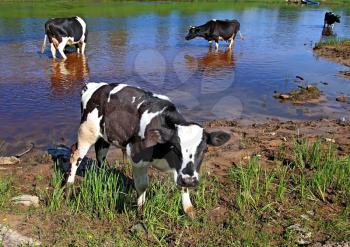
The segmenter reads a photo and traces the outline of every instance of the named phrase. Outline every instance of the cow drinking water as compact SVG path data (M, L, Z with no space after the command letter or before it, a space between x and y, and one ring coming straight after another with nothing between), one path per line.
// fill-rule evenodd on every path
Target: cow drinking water
M61 55L63 59L68 59L64 53L64 48L68 45L74 45L77 47L77 51L84 54L87 40L88 33L86 24L84 20L77 16L76 17L66 18L53 18L49 20L45 23L45 35L44 40L41 51L43 53L45 49L46 45L46 40L48 39L51 46L52 57L56 59L56 48Z
M218 49L219 43L218 45L219 40L230 41L229 48L233 47L232 46L237 33L239 33L241 39L243 40L244 38L240 31L240 23L236 20L216 20L214 19L209 21L203 25L199 26L191 26L185 39L190 40L197 37L201 37L209 41L210 45L214 40L215 42L216 49Z
M155 94L124 84L88 83L82 92L81 103L82 114L76 149L72 151L70 160L71 168L67 178L67 183L72 185L79 164L93 144L94 145L99 166L104 162L110 145L125 148L133 169L134 184L138 194L137 204L140 209L145 202L145 195L149 182L147 171L148 166L151 165L161 171L173 173L175 182L182 190L182 202L184 212L191 216L193 210L189 195L188 188L197 186L199 182L199 172L204 155L207 149L207 145L219 146L224 144L230 139L230 135L222 131L208 132L199 124L186 121L182 115L178 112L174 104L166 96Z

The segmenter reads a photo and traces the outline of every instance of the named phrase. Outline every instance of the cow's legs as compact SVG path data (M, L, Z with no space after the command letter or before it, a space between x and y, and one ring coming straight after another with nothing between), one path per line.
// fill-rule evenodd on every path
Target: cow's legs
M193 207L191 202L189 193L188 188L186 188L182 187L181 195L182 197L182 204L184 212L191 218L195 217L194 216L194 212Z
M63 59L67 59L66 55L64 54L64 50L67 43L67 39L66 38L62 38L62 42L58 45L58 49Z
M97 162L99 167L103 167L102 166L106 158L108 150L109 150L110 144L103 139L104 138L99 138L95 144L95 149Z
M146 190L149 184L149 179L147 171L148 163L149 162L140 162L135 164L130 160L132 163L133 171L133 175L135 188L138 194L137 205L139 209L141 209L145 202L146 198Z
M81 45L81 54L84 54L85 52L86 44L84 41Z
M215 48L218 49L219 47L219 41L217 39L215 42Z
M100 125L99 127L100 120L98 117L98 113L97 108L87 115L87 120L80 125L78 133L77 149L73 151L71 155L70 162L71 166L67 181L68 184L73 184L78 166L92 145L95 144L99 136L100 130Z
M50 46L51 51L53 59L54 58L56 58L56 49L53 43L51 43Z
M242 40L246 39L244 37L244 34L243 36L240 30L238 32L240 36L240 39Z
M230 39L229 48L230 49L231 49L234 42L234 39Z
M81 49L81 47L80 43L76 44L75 45L77 53L80 53Z
M210 40L209 42L210 48L212 45L212 40Z

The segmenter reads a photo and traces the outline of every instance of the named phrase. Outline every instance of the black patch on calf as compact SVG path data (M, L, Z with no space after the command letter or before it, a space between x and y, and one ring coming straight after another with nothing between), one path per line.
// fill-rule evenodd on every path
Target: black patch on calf
M193 162L189 162L186 166L182 171L183 174L186 175L192 176L194 175L194 171L195 171Z

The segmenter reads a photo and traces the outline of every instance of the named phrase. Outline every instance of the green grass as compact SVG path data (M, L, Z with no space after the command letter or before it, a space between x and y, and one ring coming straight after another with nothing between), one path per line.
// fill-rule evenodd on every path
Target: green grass
M7 178L1 178L0 176L0 209L1 209L7 205L11 195L11 180L5 179Z
M130 179L118 169L106 165L100 169L93 166L87 170L82 178L78 178L70 193L65 193L61 186L63 175L59 169L55 169L45 198L41 197L42 201L47 203L40 208L24 212L15 209L14 214L24 214L33 227L33 232L39 232L46 245L65 246L142 246L182 246L186 245L209 246L294 246L299 232L286 230L289 225L297 224L313 233L312 238L328 239L338 241L350 238L350 179L350 156L338 156L336 146L321 140L311 143L297 138L293 143L290 155L286 156L288 148L282 147L276 151L276 159L267 167L260 156L253 156L248 163L232 167L227 178L219 178L213 175L202 174L200 186L190 192L192 201L196 211L196 217L192 220L187 217L182 210L180 190L175 186L172 176L165 176L157 172L152 174L143 211L139 212L136 206L137 196ZM132 231L133 226L145 226L145 230ZM0 186L6 189L1 191L11 191L10 186ZM0 199L7 201L4 196L7 192L1 194ZM300 215L306 215L310 219L304 220Z
M336 50L341 51L347 49L349 49L350 45L350 40L347 38L332 38L328 39L324 39L317 43L316 43L314 48L317 49L321 48L325 46L333 46Z
M300 5L288 4L283 0L261 0L263 1L254 0L246 1L242 0L232 1L224 0L202 1L157 1L152 1L152 4L146 1L93 1L89 0L71 1L66 0L60 1L56 0L48 1L9 1L0 1L0 18L43 18L69 16L73 16L77 15L85 17L122 17L142 15L153 13L161 15L168 15L175 11L185 15L195 13L201 11L226 10L230 9L235 10L246 9L260 7L282 7L299 8ZM333 1L327 1L324 3L348 9L348 6L344 0L337 0Z
M293 161L288 164L284 162L277 162L277 165L272 170L264 171L260 165L257 157L253 157L249 162L247 166L240 166L231 169L230 174L232 180L237 182L239 192L236 198L237 207L243 210L250 207L258 211L265 207L275 202L283 202L286 197L296 197L301 200L308 199L317 199L326 202L328 194L335 194L338 200L345 200L348 208L350 205L350 156L339 157L333 144L324 143L319 140L312 144L302 140L294 140L294 147Z

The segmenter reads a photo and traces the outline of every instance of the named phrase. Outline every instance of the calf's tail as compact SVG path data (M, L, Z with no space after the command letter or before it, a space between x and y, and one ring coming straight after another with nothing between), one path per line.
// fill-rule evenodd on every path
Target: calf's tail
M44 52L46 45L47 36L46 33L44 39L43 44L41 49L41 53L45 53Z
M239 33L241 41L242 40L246 39L245 38L242 34L240 30L238 31Z

